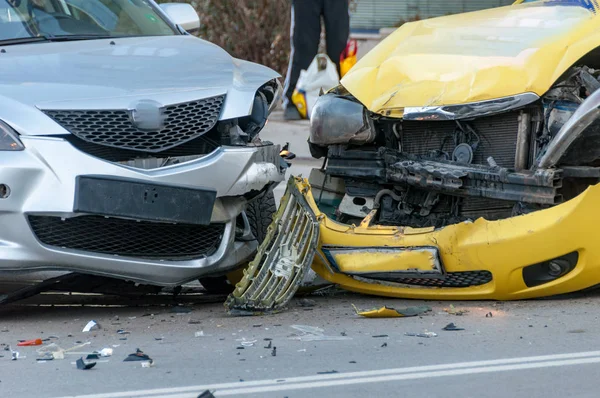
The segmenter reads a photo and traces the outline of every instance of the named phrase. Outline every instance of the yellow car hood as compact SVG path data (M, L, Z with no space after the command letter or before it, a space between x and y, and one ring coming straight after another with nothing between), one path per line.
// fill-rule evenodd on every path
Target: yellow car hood
M341 81L342 85L371 111L390 116L402 116L403 107L422 107L461 104L504 97L529 92L542 96L561 75L581 57L600 45L600 19L591 0L548 0L414 22L403 25L358 62L355 66Z

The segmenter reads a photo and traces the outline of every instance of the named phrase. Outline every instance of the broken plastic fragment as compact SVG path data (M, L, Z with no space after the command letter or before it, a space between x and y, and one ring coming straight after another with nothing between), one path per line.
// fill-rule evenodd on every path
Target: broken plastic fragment
M451 315L454 315L461 316L469 312L469 310L463 309L457 309L451 304L449 307L444 309L445 312Z
M254 346L254 344L258 341L256 340L249 341L243 340L245 341L241 341L242 346L246 347L250 347Z
M113 349L111 348L105 348L98 352L99 353L101 357L109 357L113 355Z
M207 390L203 392L196 398L215 398L211 391Z
M138 348L135 353L129 354L127 358L123 361L151 361L152 359Z
M93 320L92 320L87 323L82 332L88 332L92 330L96 330L101 329L101 325L95 321Z
M99 354L95 353L91 353L93 354L88 354L85 359L88 360L96 360L100 359L100 358Z
M154 366L154 361L152 360L148 361L145 361L141 363L142 367L145 368L149 368Z
M324 330L320 328L311 326L301 325L292 325L291 327L303 333L289 338L296 340L305 341L339 341L352 340L352 337L342 336L330 336L324 335Z
M462 331L466 329L462 328L457 327L454 323L450 323L444 327L443 330L448 331Z
M54 357L52 353L46 353L41 356L35 359L39 362L43 362L47 361L54 360Z
M428 338L437 337L437 334L433 332L424 332L422 333L405 333L406 336L420 337L424 338Z
M29 340L18 342L17 346L38 346L43 344L42 340L38 338L38 339Z
M88 370L92 368L96 365L96 362L86 362L82 359L84 358L80 358L76 361L76 365L78 369L83 370Z
M316 304L317 303L313 300L304 298L298 301L298 305L301 307L314 307Z
M118 329L120 330L117 330L117 334L123 334L121 335L130 334L130 332L122 329Z
M389 307L385 306L378 309L363 311L358 310L356 306L352 305L358 315L369 318L388 318L407 317L411 317L423 314L432 311L431 307L424 306L422 307L412 307L401 309L396 309Z

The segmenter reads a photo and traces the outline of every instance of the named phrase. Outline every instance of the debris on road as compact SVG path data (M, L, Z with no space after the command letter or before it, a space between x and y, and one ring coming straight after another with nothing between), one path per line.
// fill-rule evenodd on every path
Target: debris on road
M125 335L128 334L132 333L123 329L119 329L118 331L117 329L117 334Z
M209 335L205 335L203 331L198 331L194 333L194 337L205 337Z
M296 329L303 334L291 336L291 339L303 341L339 341L352 340L352 337L342 336L330 336L324 335L324 329L316 327L303 325L291 325L291 328Z
M138 348L137 348L135 353L129 354L124 361L152 361L152 360L148 355L144 353Z
M353 307L357 315L368 318L389 318L408 317L412 317L420 315L432 311L432 308L427 306L415 307L411 307L400 309L396 309L389 307L385 306L378 309L367 310L365 311L360 311L357 307L352 304Z
M317 372L317 374L322 374L320 375L329 374L335 374L339 373L339 372L335 370L330 370L332 371L327 371Z
M149 368L154 366L154 361L152 360L148 361L141 362L142 368Z
M249 341L245 340L242 340L241 342L242 346L246 347L250 347L254 346L254 344L258 341L256 340Z
M416 337L427 338L437 337L437 334L433 332L432 332L424 331L426 332L418 333L405 333L406 336Z
M275 357L276 355L276 347L273 347L271 354L271 355Z
M383 343L381 346L381 348L387 347L389 345L387 343Z
M493 316L492 312L488 312L485 316L487 318L492 318Z
M450 315L462 316L463 315L469 312L469 310L465 309L456 309L452 304L448 307L450 308L445 308L444 311Z
M21 358L20 353L17 351L13 351L11 348L11 360L15 361Z
M89 332L92 330L97 330L101 329L101 325L97 322L93 320L92 320L88 322L82 331L83 332Z
M46 353L41 356L35 359L39 362L45 362L50 361L55 359L52 353Z
M450 323L444 327L443 330L448 331L462 331L466 329L462 328L457 327L454 323Z
M77 369L84 370L88 370L93 368L96 364L96 362L87 362L82 359L84 358L79 358L76 362Z
M196 398L215 398L215 397L210 390L207 390L203 392Z
M64 349L63 349L55 343L52 343L41 347L37 349L37 353L43 356L52 355L53 359L60 360L64 359Z
M301 307L312 307L316 306L316 302L314 300L303 298L298 301L298 305Z
M311 266L315 254L315 250L306 250L307 246L313 248L317 246L319 233L319 224L316 216L305 212L304 207L306 201L301 193L296 189L289 189L281 200L279 208L273 217L273 221L268 228L265 238L258 248L256 256L244 271L244 276L237 284L234 292L229 295L225 305L230 315L255 315L280 311L284 309L300 287L306 272ZM295 181L292 177L288 183L288 187L295 187ZM265 288L277 286L281 288Z
M386 334L382 334L380 335L374 335L371 337L376 338L385 338L390 337Z
M267 349L271 349L272 347L272 340L271 342L270 340L268 345L263 348Z
M42 340L38 338L38 339L27 340L21 341L17 343L17 346L38 346L43 344Z

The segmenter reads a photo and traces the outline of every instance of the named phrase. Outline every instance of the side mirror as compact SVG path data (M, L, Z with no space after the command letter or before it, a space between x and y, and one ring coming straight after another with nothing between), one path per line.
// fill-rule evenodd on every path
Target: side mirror
M196 11L192 5L185 3L162 3L160 6L162 10L170 19L174 24L178 25L185 30L189 32L193 32L199 30L200 26L200 20Z

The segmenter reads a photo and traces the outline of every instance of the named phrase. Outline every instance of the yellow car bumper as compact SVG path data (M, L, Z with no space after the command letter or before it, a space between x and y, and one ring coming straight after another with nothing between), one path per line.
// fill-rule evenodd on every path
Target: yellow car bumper
M509 300L524 299L568 293L582 290L600 284L600 239L596 232L600 222L600 185L593 186L574 199L555 207L525 215L498 221L477 220L473 222L456 224L440 229L418 229L398 227L371 226L369 216L358 226L349 226L335 222L320 211L314 200L308 180L298 178L287 187L303 194L306 201L306 211L315 215L320 224L318 245L312 267L321 277L350 291L385 296L421 299L454 300L488 299Z

